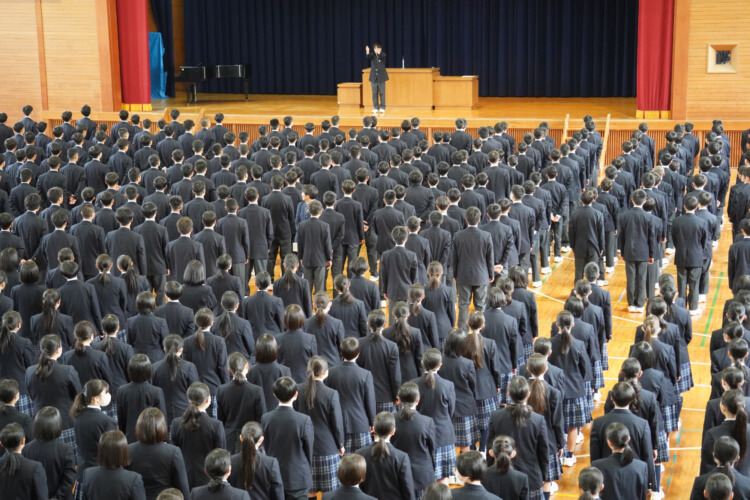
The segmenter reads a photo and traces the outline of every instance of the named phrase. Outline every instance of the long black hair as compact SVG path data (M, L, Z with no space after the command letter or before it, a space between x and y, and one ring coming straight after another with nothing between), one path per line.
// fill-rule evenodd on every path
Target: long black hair
M515 450L515 442L513 438L509 436L500 435L495 438L491 445L492 453L495 459L495 467L498 472L505 474L511 469L512 465L511 456Z
M722 396L720 404L731 414L735 416L734 424L732 428L731 436L739 445L740 451L739 456L740 460L744 460L747 450L748 443L747 440L747 428L748 418L745 407L745 399L744 394L739 390L734 389L726 391Z
M350 283L348 278L345 275L341 274L334 278L333 284L334 288L339 294L336 300L340 303L344 305L350 305L354 303L355 297L351 293L349 289Z
M283 264L283 268L284 270L281 279L282 283L286 286L286 290L290 289L297 284L298 280L296 275L295 270L299 265L299 261L296 255L289 253L284 257Z
M133 260L130 256L123 254L118 257L117 262L117 266L122 272L121 276L125 281L128 293L132 295L138 292L138 275L136 272Z
M59 336L52 334L50 334L43 337L40 342L40 354L35 374L43 383L51 375L56 361L52 358L61 347L61 342Z
M201 419L201 412L199 409L210 396L210 392L208 386L200 382L195 382L189 386L187 393L187 398L189 403L188 407L182 415L180 423L183 428L190 431L196 430L200 427Z
M242 476L242 483L245 490L250 491L254 483L254 476L258 461L258 452L255 446L263 436L263 431L261 426L258 422L251 421L243 425L241 432L242 441L241 446Z
M327 311L326 311L330 303L330 299L327 293L323 292L319 292L314 295L313 300L313 304L315 312L314 314L316 322L319 327L323 327L326 323L328 316Z
M21 459L13 452L22 445L25 436L23 428L18 423L11 423L0 431L0 444L5 450L6 457L0 464L0 476L5 477L15 476L20 467Z
M630 405L630 411L637 415L639 414L639 409L642 403L641 385L638 379L641 369L640 362L634 358L627 358L623 363L618 378L619 381L628 383L633 389L635 393L635 397Z
M76 341L74 350L75 356L83 356L86 352L86 343L92 341L97 332L93 325L87 321L81 321L75 325L74 334Z
M530 393L528 382L524 377L516 376L511 381L508 387L508 391L511 401L508 407L511 417L515 426L520 428L526 427L529 419L532 415L532 409L525 403Z
M393 414L389 412L382 412L377 414L374 420L374 431L378 438L378 440L373 447L372 454L372 458L378 461L391 455L388 447L387 439L395 429L395 418Z
M248 365L247 360L244 355L238 352L235 352L229 355L227 366L233 378L234 385L242 385L246 380L245 374L243 372Z
M547 392L545 383L541 377L548 371L547 357L541 354L533 353L527 361L527 371L534 377L529 382L529 388L530 394L527 402L534 412L540 414L544 414L547 409Z
M729 436L722 436L715 441L713 448L713 454L714 458L718 463L718 468L720 472L724 474L729 478L733 486L735 483L735 478L733 470L734 465L738 461L740 452L740 446L736 440Z
M422 363L425 373L425 383L428 388L435 389L436 381L435 374L431 372L438 368L442 362L442 355L438 349L434 348L429 348L423 354Z
M109 385L106 381L98 379L91 379L83 386L83 392L77 395L70 409L70 415L75 418L79 416L92 402L94 398L99 396L104 393L109 391Z
M556 322L559 332L562 337L561 344L561 351L563 355L567 354L573 344L574 339L571 332L574 322L573 315L568 311L561 311L557 316Z
M221 491L226 487L224 480L224 476L231 470L231 461L229 452L220 448L216 448L208 453L204 461L204 469L210 480L208 484L208 490L213 493Z
M108 285L111 280L110 271L113 263L111 257L107 254L100 254L96 260L96 267L99 272L98 281L104 286Z
M603 474L599 469L590 466L585 468L579 473L578 482L579 488L584 492L579 496L579 500L592 500L598 497L603 485Z
M406 421L410 420L413 418L415 411L410 406L416 404L419 400L420 395L418 386L410 381L406 383L402 384L398 391L398 398L401 404L398 413L399 418Z
M233 317L233 313L239 305L239 298L235 292L231 291L226 291L221 298L221 305L224 312L216 319L216 331L223 339L227 340L229 336L236 333L236 327Z
M59 315L58 306L60 304L61 298L59 291L53 288L45 291L42 296L42 334L45 335L52 333Z
M21 327L21 318L20 314L14 311L8 311L2 316L2 320L0 323L0 353L6 353L10 347L14 334L13 331Z
M307 409L313 409L315 405L315 400L317 389L317 383L316 378L322 376L328 369L328 363L326 359L320 356L313 356L308 360L307 367L307 376L304 384L305 400L304 402Z
M484 328L485 324L485 319L482 311L474 311L469 314L467 323L469 331L463 343L463 356L472 361L477 369L483 368L484 354L484 341L481 332Z
M166 363L169 370L169 374L170 380L174 381L176 379L177 373L181 359L180 358L180 351L182 351L184 344L183 338L176 334L170 334L165 339L163 343L165 354L166 352Z
M629 465L634 460L634 454L632 449L629 444L630 440L630 435L626 426L618 422L616 422L609 425L606 430L606 438L613 448L612 451L621 450L620 465L623 467Z
M393 308L392 312L395 322L393 329L393 339L398 347L400 353L408 353L412 350L411 327L408 322L409 312L408 305L404 302L397 302Z

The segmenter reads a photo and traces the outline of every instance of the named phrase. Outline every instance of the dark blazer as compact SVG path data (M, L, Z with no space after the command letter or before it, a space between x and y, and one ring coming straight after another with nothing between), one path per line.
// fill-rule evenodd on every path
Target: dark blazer
M735 421L726 421L725 421L713 428L705 432L703 436L701 455L700 473L705 474L712 470L715 466L713 455L713 446L716 440L720 437L727 436L731 436ZM750 459L746 456L745 459L739 461L735 464L735 468L746 477L750 471ZM746 432L750 438L750 426L748 426Z
M46 221L36 214L32 212L27 211L15 219L12 227L13 233L22 239L25 250L25 255L29 257L33 256L37 250L43 237L48 234L49 230Z
M381 254L395 246L395 243L391 236L391 230L397 226L405 226L405 219L403 214L391 206L387 206L374 212L372 219L371 229L374 230L377 236L376 251Z
M84 220L70 228L70 234L77 239L80 255L80 261L77 261L81 267L83 274L87 276L97 274L96 263L96 258L101 254L106 253L105 248L105 232L101 227L96 225L91 222Z
M27 257L25 251L23 240L18 236L14 234L9 230L2 230L0 233L0 251L1 251L7 248L16 248L20 260Z
M364 457L367 465L367 476L364 482L360 484L361 491L381 499L386 498L408 500L414 500L415 494L410 460L407 454L395 448L392 444L388 442L389 456L376 460L372 457L374 444L360 449L356 453Z
M376 498L361 491L359 487L351 486L340 486L339 488L333 491L323 494L323 500L376 500Z
M342 362L339 352L339 347L345 336L344 326L342 321L327 314L323 326L319 325L316 315L311 317L305 323L304 330L316 338L318 356L320 355L327 359L330 368L331 367L338 365Z
M282 300L264 291L259 291L254 294L243 299L240 311L243 318L250 321L255 339L263 333L279 334L283 328L284 304Z
M734 494L734 498L750 498L750 478L740 473L738 470L733 468L734 483L732 489ZM717 468L714 469L706 473L695 478L690 497L690 500L700 500L704 499L704 491L706 483L711 475L718 473L724 473Z
M367 319L367 314L365 304L360 300L355 298L353 303L348 305L342 302L340 296L333 300L329 315L342 321L346 334L350 336L355 336L355 332L360 337L364 337L368 334Z
M625 261L638 262L643 262L655 257L654 238L654 228L649 219L650 215L641 208L633 207L620 214L619 218L618 235L619 249ZM643 244L647 241L647 245Z
M227 357L226 344L224 339L209 332L204 332L204 349L202 350L198 347L197 333L185 339L183 355L186 360L195 364L201 381L207 385L212 395L215 395L219 386L229 381L229 374L226 368L227 364Z
M242 354L246 359L250 360L254 350L254 339L252 329L250 322L240 317L234 313L229 313L229 319L232 324L233 331L228 334L224 339L226 343L228 355L237 352ZM224 336L219 333L219 320L218 317L211 330L214 335Z
M582 258L590 257L601 255L605 248L604 233L604 219L601 213L590 206L581 206L572 213L570 217L569 230L569 236L572 248L575 254Z
M130 229L122 227L106 235L105 241L105 249L115 263L119 255L126 255L130 256L134 263L135 269L138 274L144 275L147 268L146 261L146 250L143 238L142 236ZM113 275L119 275L119 271L113 267Z
M636 458L629 465L621 466L622 453L614 453L608 457L592 461L592 466L602 471L604 488L599 495L602 500L615 500L623 498L632 498L642 500L646 499L649 486L649 477L648 464Z
M463 417L475 415L477 410L476 401L477 400L476 391L477 378L474 363L463 357L444 356L442 366L438 372L441 377L453 383L455 392L455 409L452 417Z
M435 480L435 473L433 457L435 449L435 424L432 418L422 415L415 411L410 420L405 420L398 414L396 418L396 433L392 439L393 446L407 454L410 458L411 468L415 491L425 490L427 486Z
M507 407L494 412L490 419L487 442L493 442L495 437L499 435L507 435L513 437L516 443L517 454L513 461L514 467L528 476L529 486L531 491L540 489L543 482L548 480L549 473L548 466L549 461L547 427L544 417L532 412L525 427L517 427L514 423L510 413Z
M503 500L524 500L528 498L529 492L529 484L527 475L522 472L511 468L507 473L501 473L494 467L488 467L481 481L482 485L489 492L493 494L502 494Z
M142 237L146 251L146 265L141 274L148 276L162 275L166 275L167 271L167 261L166 252L169 241L166 227L160 225L154 221L147 220L133 230Z
M308 408L306 401L307 394L304 383L298 385L298 397L294 403L295 410L309 416L312 420L314 432L313 456L324 457L338 454L340 450L344 448L344 431L342 413L338 392L326 385L321 381L315 381L315 391L314 404L312 408Z
M237 214L228 214L219 220L216 225L216 231L225 238L226 252L232 257L233 263L237 263L244 264L248 258L250 250L250 239L247 221L237 216Z
M344 217L344 233L342 243L348 245L358 245L360 241L364 240L364 225L365 217L364 206L361 202L354 198L356 192L350 197L344 196L335 204L335 211ZM372 209L369 205L367 209Z
M675 256L674 261L675 265L685 267L701 267L703 264L703 251L707 243L711 238L707 228L707 224L700 218L693 213L687 213L675 218L672 224L672 237L674 242Z
M176 371L174 378L170 377L170 372L166 358L153 364L152 371L153 371L152 380L153 385L162 389L164 395L167 412L165 416L170 423L174 418L182 415L189 405L186 395L187 390L192 383L199 381L198 371L195 365L191 362L180 359Z
M163 390L147 382L138 383L136 382L131 382L121 386L117 392L117 406L118 426L126 435L128 442L132 443L136 441L135 429L137 420L141 412L145 409L151 407L159 408L166 417L167 413L166 404Z
M195 332L194 312L191 309L183 305L178 301L168 301L155 310L154 315L167 321L167 328L169 332L177 334L184 338L186 338Z
M88 469L83 481L83 499L107 498L135 500L146 500L146 495L142 479L140 475L134 472L120 468L113 470L98 466Z
M273 239L280 241L293 239L294 231L294 218L295 214L293 205L290 197L278 191L272 191L262 199L261 205L270 211L271 219L273 223Z
M373 310L380 309L380 295L378 285L361 276L353 276L349 278L350 282L350 286L349 290L355 298L361 300L365 307L365 315L369 314Z
M32 342L28 339L16 334L11 334L10 342L5 353L0 353L0 378L16 380L19 385L19 392L23 395L28 393L25 376L28 367L32 365L36 356Z
M494 253L492 240L489 234L473 226L456 233L454 237L451 267L454 271L457 286L478 286L487 285L494 277Z
M306 317L312 316L312 307L310 283L303 277L296 276L295 282L288 288L282 277L278 279L273 283L273 296L281 299L285 308L293 304L299 305Z
M69 248L73 250L75 261L80 262L81 256L77 238L68 234L62 230L54 230L42 238L35 254L33 257L36 261L41 269L45 269L49 267L53 267L57 262L57 255L59 251L64 248Z
M317 342L315 337L301 330L293 330L280 333L276 337L278 348L278 362L290 368L292 376L297 383L301 383L305 380L307 373L307 362L313 356L317 355Z
M181 236L168 244L166 253L167 267L170 272L170 279L183 284L184 273L189 262L193 260L198 260L205 266L204 250L202 245L188 236Z
M188 217L192 220L194 233L201 231L203 229L202 216L206 211L212 211L213 209L212 205L205 199L196 197L185 203L182 211L182 215Z
M98 443L101 435L109 431L117 430L117 423L115 419L107 415L99 409L93 408L85 408L82 413L75 418L76 449L78 458L77 461L77 482L82 482L85 470L91 467L96 467L98 463L97 455L98 451Z
M158 317L152 313L144 314L139 314L127 320L126 327L128 334L128 341L133 347L136 354L146 354L153 363L164 358L163 343L169 332L166 320Z
M500 221L492 220L478 227L490 235L493 246L494 265L502 265L504 269L514 266L519 264L519 260L518 247L520 243L520 226L516 220L505 218L510 222L515 223L510 225Z
M376 413L375 396L372 373L353 362L346 362L342 364L331 368L325 381L326 385L337 391L339 396L343 420L343 428L345 433L350 434L365 433L369 431Z
M272 387L274 382L279 378L287 376L291 377L291 369L274 361L270 363L256 363L249 372L247 378L248 382L263 388L264 397L268 411L275 409L278 405L278 401L273 392Z
M109 281L105 286L100 280L101 274L86 281L87 284L93 287L102 317L108 314L113 314L117 316L122 328L125 327L128 316L128 296L127 287L125 281L121 278L109 275Z
M60 410L64 430L73 427L73 418L68 414L74 399L82 390L78 375L74 367L61 364L56 362L50 375L44 382L39 379L35 373L37 365L30 366L26 371L25 380L28 389L28 393L33 402L33 410L35 414L45 406L54 406Z
M381 289L390 301L404 301L408 299L408 290L411 285L417 282L417 278L419 267L419 262L416 254L410 250L400 246L396 246L391 249L384 252L381 257L381 264L380 283Z
M210 417L205 413L201 413L199 427L195 430L188 430L183 427L180 415L172 421L170 434L172 442L175 446L179 447L183 454L185 467L190 488L194 488L207 483L209 479L204 470L204 461L207 454L215 448L226 448L224 428L221 422Z
M237 488L227 484L226 483L223 489L215 491L211 491L208 485L193 488L190 496L191 500L250 500L248 492L243 489Z
M218 257L226 253L226 247L224 237L211 228L206 228L195 235L194 239L203 246L203 250L206 276L214 276L218 271L216 263Z
M36 462L18 454L17 456L20 462L19 467L13 476L0 476L0 488L3 492L3 497L8 499L41 500L47 500L49 496L46 477L44 468L40 462ZM7 456L0 459L0 464L7 460Z
M475 485L466 483L462 487L451 490L452 499L465 500L488 500L499 499L501 498L491 493L482 485Z
M398 389L402 383L398 348L395 343L387 339L372 334L360 339L360 354L356 361L358 365L372 372L376 401L378 403L396 402Z
M71 445L58 439L43 441L36 440L29 443L23 448L22 455L26 458L40 463L43 467L46 478L48 497L43 498L56 498L60 500L74 500L72 493L76 475L76 465L74 449Z
M265 398L261 387L246 381L231 381L218 387L216 395L217 403L217 417L224 425L227 446L230 451L236 449L241 431L244 424L251 421L259 422L266 411Z
M165 442L154 444L148 444L140 442L134 442L128 446L129 450L130 462L128 469L139 474L142 478L147 500L155 500L160 492L168 488L177 488L185 498L189 498L189 487L182 453L180 448Z
M314 217L300 223L297 236L298 250L298 255L302 263L307 267L325 267L327 263L332 261L333 255L333 250L331 236L331 230L328 224L318 218ZM305 313L309 316L311 311Z
M381 50L380 54L375 54L374 50L366 54L370 64L370 70L369 81L372 82L383 83L390 79L389 78L386 68L386 54Z
M177 229L177 223L181 216L178 212L171 212L164 217L160 219L159 224L167 229L167 234L169 242L171 242L179 238L180 235Z
M314 426L310 417L287 406L279 406L274 410L267 413L261 419L264 436L264 446L268 455L275 458L279 461L281 475L285 491L292 490L306 489L312 487L312 473L311 466L313 458Z
M750 274L750 238L744 237L734 243L729 247L728 258L728 275L730 288L734 289L737 279L741 276Z
M256 204L249 204L238 212L238 216L246 221L248 228L248 234L255 235L250 240L250 248L248 258L253 259L267 259L271 242L274 238L274 226L271 219L271 211Z
M256 457L255 473L252 489L248 491L252 496L251 498L258 500L284 500L284 492L278 459L258 453ZM240 453L236 455L232 455L231 460L232 471L227 481L236 488L244 489L244 485L242 469L242 457Z

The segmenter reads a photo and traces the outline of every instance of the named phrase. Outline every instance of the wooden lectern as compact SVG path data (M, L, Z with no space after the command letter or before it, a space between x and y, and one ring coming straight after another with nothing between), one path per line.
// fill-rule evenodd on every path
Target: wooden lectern
M439 74L439 68L387 68L389 79L386 83L386 108L399 108L404 107L422 109L432 109L433 103L433 81ZM365 107L371 104L371 85L369 81L370 69L366 68L362 72L362 100Z

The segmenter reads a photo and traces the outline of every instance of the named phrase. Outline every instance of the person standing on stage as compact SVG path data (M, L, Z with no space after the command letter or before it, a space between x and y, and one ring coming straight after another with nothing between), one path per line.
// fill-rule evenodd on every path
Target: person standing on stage
M371 67L369 79L371 83L373 104L372 114L376 114L379 110L381 114L385 114L385 90L386 82L389 78L386 69L386 54L382 51L382 47L379 43L375 43L371 52L369 45L365 47L366 53Z

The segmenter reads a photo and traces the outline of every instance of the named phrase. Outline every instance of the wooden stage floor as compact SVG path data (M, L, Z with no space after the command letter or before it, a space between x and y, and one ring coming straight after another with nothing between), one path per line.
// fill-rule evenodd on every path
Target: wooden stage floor
M533 118L541 120L564 119L568 113L571 119L579 119L588 114L601 120L611 113L613 119L636 119L636 98L519 98L481 97L479 101L479 106L467 113L460 113L463 118L479 118L497 121L505 119ZM211 114L219 112L226 114L257 115L267 115L276 116L280 119L287 114L295 116L298 122L305 117L322 119L328 118L338 110L337 97L316 95L270 95L252 94L246 103L242 94L198 94L197 104L186 105L185 92L178 92L177 97L168 99L153 99L152 106L154 111L175 107L182 110L195 112L205 109ZM458 115L456 110L445 110L417 111L406 108L389 109L385 118L418 116L422 119L455 119ZM371 108L367 106L356 112L349 111L339 115L343 118L360 118L368 114Z

